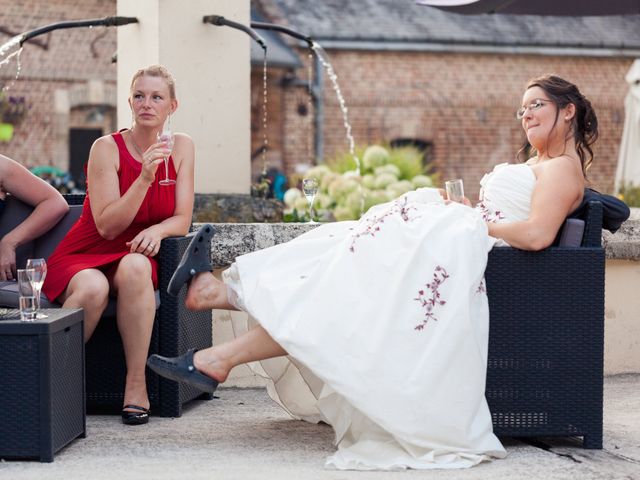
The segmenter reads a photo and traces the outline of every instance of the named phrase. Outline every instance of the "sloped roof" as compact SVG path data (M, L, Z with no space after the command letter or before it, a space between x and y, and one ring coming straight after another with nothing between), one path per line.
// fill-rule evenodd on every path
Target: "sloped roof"
M279 34L275 32L266 30L255 30L264 40L267 45L267 59L269 67L286 68L294 69L303 66L298 57L290 47L281 39ZM251 47L250 56L252 65L263 65L264 51L255 41L251 41ZM258 22L268 22L256 9L251 8L251 20Z
M640 15L596 17L556 17L546 16L488 15L468 16L444 12L438 9L417 5L411 0L253 0L263 6L270 16L281 16L270 21L286 21L291 27L317 40L322 44L359 43L435 43L443 45L483 45L512 47L516 46L621 50L640 50Z

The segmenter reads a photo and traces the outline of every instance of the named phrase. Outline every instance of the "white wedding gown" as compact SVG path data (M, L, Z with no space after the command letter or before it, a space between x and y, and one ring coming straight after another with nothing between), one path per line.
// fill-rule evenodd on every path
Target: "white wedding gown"
M223 275L234 303L253 317L242 325L234 324L235 335L247 330L255 319L290 355L253 364L253 369L271 379L268 388L269 394L295 418L329 423L335 429L337 452L327 459L327 465L341 469L466 468L493 457L501 458L507 453L493 433L490 413L484 396L488 345L489 311L483 279L488 253L497 240L489 236L485 220L503 222L527 219L536 176L528 165L500 165L482 180L481 206L474 209L455 203L445 204L436 189L422 189L407 193L395 201L373 207L360 221L325 224L287 243L242 256Z

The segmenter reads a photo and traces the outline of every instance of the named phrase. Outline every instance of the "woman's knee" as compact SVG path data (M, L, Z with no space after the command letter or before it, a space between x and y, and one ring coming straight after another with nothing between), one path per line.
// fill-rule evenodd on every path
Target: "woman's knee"
M109 295L109 282L102 272L95 270L83 270L75 275L69 283L67 299L73 297L77 303L87 307L92 306L102 307L107 304Z
M114 281L119 290L124 285L130 285L137 286L144 285L147 281L151 284L151 278L152 270L150 261L146 256L136 253L128 254L122 258L119 264L114 277Z

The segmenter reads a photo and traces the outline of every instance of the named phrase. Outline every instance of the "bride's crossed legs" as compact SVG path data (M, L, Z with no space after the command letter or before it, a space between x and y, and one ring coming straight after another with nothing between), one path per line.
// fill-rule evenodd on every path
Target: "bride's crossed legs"
M256 326L233 340L195 352L193 363L195 368L202 373L220 382L225 382L232 367L249 362L287 355L286 351L260 326ZM208 310L215 309L238 310L229 300L226 285L215 277L210 271L197 274L191 281L184 304L191 310Z

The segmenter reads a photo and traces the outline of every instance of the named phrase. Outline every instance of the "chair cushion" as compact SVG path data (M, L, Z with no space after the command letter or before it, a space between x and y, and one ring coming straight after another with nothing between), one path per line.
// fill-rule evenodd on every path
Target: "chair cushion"
M18 289L16 281L4 281L0 283L0 305L4 307L18 308L19 304L18 300L19 296ZM56 303L51 303L43 293L41 296L41 308L57 308L61 306Z
M67 233L72 226L76 223L82 212L82 205L71 205L69 210L61 220L50 230L34 241L33 254L33 258L43 258L48 259L51 254Z
M576 210L569 215L569 218L584 218L588 209L588 205L590 201L598 201L602 203L603 209L603 217L602 228L614 233L619 229L623 222L629 218L630 214L630 209L623 201L613 196L601 193L586 187L584 194L583 201Z
M18 308L18 301L19 295L16 281L6 281L4 282L0 282L0 306L14 308ZM116 299L110 299L103 316L108 317L116 317ZM43 293L41 296L41 308L59 308L61 304L49 301ZM155 293L156 311L160 306L160 291L156 289Z
M580 247L582 243L585 226L585 221L577 218L568 218L565 222L560 234L558 245L564 247Z

